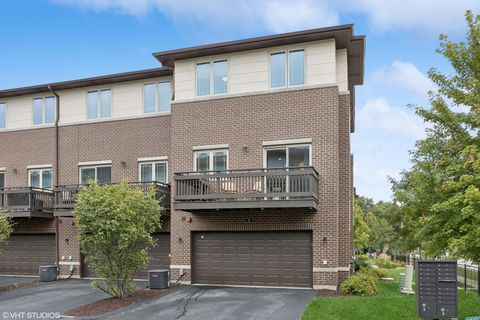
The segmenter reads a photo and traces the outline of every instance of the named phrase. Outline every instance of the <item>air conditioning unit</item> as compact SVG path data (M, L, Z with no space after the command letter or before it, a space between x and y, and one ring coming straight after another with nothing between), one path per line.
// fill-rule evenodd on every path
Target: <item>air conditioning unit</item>
M167 269L163 269L159 270L149 270L148 273L148 287L151 289L161 289L168 288L169 284L169 270Z
M50 265L46 266L40 266L39 269L39 277L41 282L46 282L53 281L57 280L58 270L56 265Z

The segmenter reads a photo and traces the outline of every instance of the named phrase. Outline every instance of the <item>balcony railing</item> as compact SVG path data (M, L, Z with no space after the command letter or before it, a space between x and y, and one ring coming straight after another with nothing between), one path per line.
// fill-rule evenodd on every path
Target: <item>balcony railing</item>
M60 216L71 215L74 208L76 199L81 190L84 185L67 185L63 186L58 186L54 189L55 199L54 203L55 215ZM139 186L145 193L151 188L155 188L155 199L159 201L164 208L169 209L170 207L170 185L165 183L157 182L131 182L128 184Z
M309 208L314 209L318 208L318 174L313 167L290 167L288 168L278 168L197 172L176 173L174 177L175 185L174 208L180 210L209 210L247 208Z
M52 216L54 201L54 195L51 190L29 187L21 187L19 188L10 188L0 189L0 207L1 207L10 212L12 217L50 217Z

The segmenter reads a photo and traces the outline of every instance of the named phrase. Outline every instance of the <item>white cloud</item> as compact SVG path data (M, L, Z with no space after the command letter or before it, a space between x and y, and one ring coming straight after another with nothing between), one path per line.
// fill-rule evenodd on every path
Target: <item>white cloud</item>
M252 31L263 29L273 32L282 32L338 24L340 14L365 14L375 29L383 31L400 29L423 30L436 33L445 32L461 32L465 30L464 12L468 9L480 12L480 0L393 0L389 1L379 0L298 0L294 1L284 0L50 0L56 3L100 11L107 10L113 10L120 13L141 16L148 14L152 10L156 10L178 23L194 23L217 27L240 28L244 31Z
M427 92L436 90L435 84L413 64L396 60L389 66L383 67L374 71L371 78L376 82L402 88L416 93L421 96L426 96Z
M415 139L419 139L425 137L425 124L415 115L397 107L392 107L385 98L370 99L366 103L360 110L357 115L357 122L359 127L369 130L373 130L378 132L378 134L383 134L387 133L410 137Z

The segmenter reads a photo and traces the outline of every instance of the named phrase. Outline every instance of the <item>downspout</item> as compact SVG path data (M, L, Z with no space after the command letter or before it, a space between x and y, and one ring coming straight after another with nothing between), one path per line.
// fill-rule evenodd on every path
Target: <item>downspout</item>
M47 89L57 98L55 99L56 105L55 104L56 112L56 116L54 125L55 135L55 149L54 168L55 174L54 185L55 187L59 185L59 128L58 123L59 125L60 111L60 97L52 88L50 84ZM55 241L56 263L59 268L59 222L58 217L54 217L55 223Z

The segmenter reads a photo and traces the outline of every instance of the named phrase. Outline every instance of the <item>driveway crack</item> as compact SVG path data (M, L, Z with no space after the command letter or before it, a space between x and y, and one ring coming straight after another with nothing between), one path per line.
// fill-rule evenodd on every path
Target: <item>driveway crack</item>
M197 290L187 295L186 300L183 306L182 313L180 314L176 317L174 318L177 320L185 316L186 315L188 306L192 298L196 299L195 300L195 303L199 297L203 295L206 291L206 289L197 289ZM194 297L198 292L200 294L194 298ZM185 299L183 298L179 301L183 301Z

